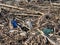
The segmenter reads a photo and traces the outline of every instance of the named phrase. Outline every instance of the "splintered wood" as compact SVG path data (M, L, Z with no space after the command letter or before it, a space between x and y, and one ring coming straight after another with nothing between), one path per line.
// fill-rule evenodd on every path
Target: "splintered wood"
M60 33L60 30L59 32L60 28L60 20L59 16L60 18L60 13L59 8L60 10L60 4L53 3L49 2L51 3L47 2L41 3L42 4L33 1L33 3L31 2L27 3L29 2L19 2L19 3L15 5L15 3L18 3L16 2L12 5L5 4L3 3L4 4L0 3L0 9L1 7L0 11L1 9L0 16L1 14L0 18L1 16L0 21L0 45L59 45L60 43L59 41L60 37L59 39L60 35L59 37ZM46 35L43 31L43 29L48 29L46 28L50 29L48 28L53 29L53 32L49 34ZM17 28L14 28L13 25L16 26L17 24ZM12 22L13 19L14 22ZM47 31L48 33L50 32L48 31Z

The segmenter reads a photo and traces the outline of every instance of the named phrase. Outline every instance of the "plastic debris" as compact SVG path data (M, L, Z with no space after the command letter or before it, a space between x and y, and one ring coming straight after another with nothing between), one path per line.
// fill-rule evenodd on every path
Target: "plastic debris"
M0 10L1 8L0 15L0 45L60 45L60 40L59 42L60 36L60 31L59 33L60 29L60 10L59 12L60 8L60 3L57 3L53 1L51 3L51 0L49 1L42 0L44 1L40 0L7 0L9 1L5 0L7 1L3 0L5 1L2 0L0 3ZM58 0L56 1L60 2Z
M49 36L48 35L53 32L53 30L52 29L44 28L43 31L45 34L45 35Z
M25 21L29 28L32 29L33 28L32 23L30 20L26 20L28 21Z
M11 23L13 26L13 28L17 28L17 22L14 18L11 22Z

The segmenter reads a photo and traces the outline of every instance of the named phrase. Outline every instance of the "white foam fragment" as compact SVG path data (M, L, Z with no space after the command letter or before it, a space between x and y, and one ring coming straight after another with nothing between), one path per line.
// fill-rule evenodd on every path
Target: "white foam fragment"
M8 32L13 32L18 30L11 30Z
M26 36L26 32L21 32L20 35L22 36Z

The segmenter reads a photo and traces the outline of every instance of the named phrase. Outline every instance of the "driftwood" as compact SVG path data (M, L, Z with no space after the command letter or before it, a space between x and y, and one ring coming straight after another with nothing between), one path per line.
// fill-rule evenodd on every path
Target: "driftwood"
M51 44L56 45L56 43L54 42L46 36L45 36L43 32L38 29L38 30L44 38L47 38Z
M52 3L52 5L60 6L60 3Z
M23 10L30 11L32 13L39 13L43 15L44 13L38 11L26 9L18 7L5 4L1 4L0 2L0 6L5 7L11 8L14 9Z
M39 11L31 10L26 8L20 8L21 7L11 6L12 5L2 4L0 3L0 5L3 9L5 6L6 8L15 9L22 11L30 12L25 14L25 13L22 13L22 14L16 14L16 13L14 13L15 17L18 19L18 17L20 18L22 16L24 17L24 16L27 16L29 18L29 16L33 16L33 17L35 16L35 17L39 17L36 19L33 20L34 24L36 23L37 25L36 28L32 29L34 31L37 30L40 33L39 36L42 35L46 39L46 37L50 43L49 44L53 44L53 45L56 45L56 43L50 39L46 35L44 35L44 33L39 28L40 27L40 22L43 21L43 19L46 14L45 14ZM22 35L22 34L25 34L20 32L20 29L19 28L15 30L9 30L7 29L8 31L5 32L5 29L1 31L5 32L5 34L4 34L7 39L6 39L8 42L7 43L9 45L10 42L15 42L15 43L18 43L18 42L20 43L19 41L22 41L25 45L29 45L27 44L31 39L34 41L31 41L30 45L33 45L33 43L35 43L34 45L39 45L36 43L36 40L38 40L38 39L32 39L34 37L34 38L37 38L37 36L36 35L33 35L31 34L31 35L28 35L29 32L26 32L27 33L26 37L24 37L25 35ZM49 21L56 26L56 24L54 23L53 19L52 21L49 20ZM42 28L46 23L48 23L48 21L47 22L45 21L45 23L42 23ZM44 41L39 42L41 43L41 45L45 45L43 44L44 43ZM11 23L9 23L10 29L11 29L12 26L11 26ZM41 40L43 40L43 38L41 38ZM25 24L25 23L22 23L22 24ZM16 17L17 15L18 17ZM9 31L11 32L9 33ZM27 37L27 39L25 39ZM20 45L22 45L21 43ZM40 15L40 14L42 14ZM17 30L19 30L17 31ZM32 32L32 31L30 30ZM6 33L8 33L6 34ZM11 34L9 35L9 34ZM27 36L28 35L28 37ZM28 37L30 37L28 38ZM12 39L14 39L12 40ZM13 45L15 45L13 44ZM20 16L20 17L19 16ZM20 20L20 19L19 19ZM22 31L23 32L23 31ZM3 33L2 33L3 34ZM32 35L32 36L31 35ZM40 39L40 38L39 39ZM9 39L9 40L8 40ZM16 41L16 42L15 41ZM37 41L38 42L38 41ZM42 43L41 42L42 42ZM18 44L17 45L18 45Z

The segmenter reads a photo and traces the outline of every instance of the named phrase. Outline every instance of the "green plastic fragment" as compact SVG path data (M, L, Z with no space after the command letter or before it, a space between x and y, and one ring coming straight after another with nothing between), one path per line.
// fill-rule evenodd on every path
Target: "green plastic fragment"
M53 32L53 29L44 28L42 31L44 32L44 34L48 36L49 34Z

